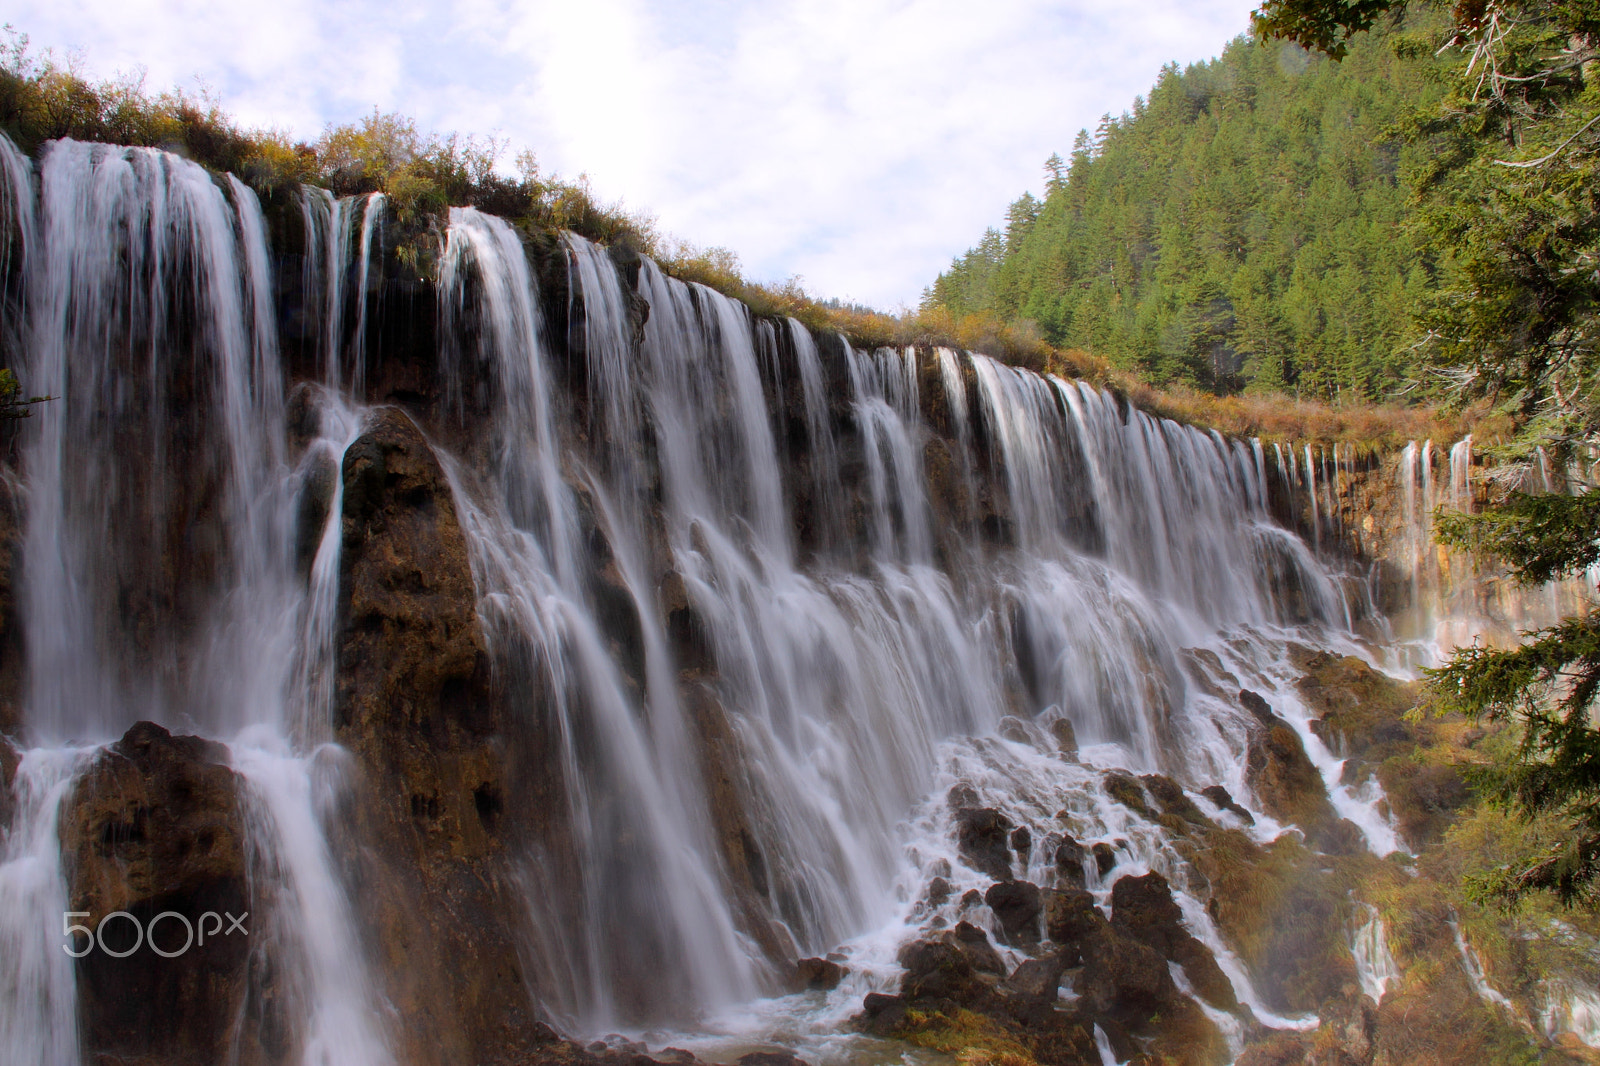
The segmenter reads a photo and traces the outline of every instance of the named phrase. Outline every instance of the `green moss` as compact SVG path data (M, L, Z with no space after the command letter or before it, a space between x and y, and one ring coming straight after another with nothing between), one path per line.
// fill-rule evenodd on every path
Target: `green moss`
M895 1036L911 1044L958 1055L965 1061L986 1057L991 1063L1007 1060L1016 1066L1029 1066L1035 1061L1032 1053L1016 1034L984 1015L959 1007L952 1014L908 1010L904 1022L895 1032Z

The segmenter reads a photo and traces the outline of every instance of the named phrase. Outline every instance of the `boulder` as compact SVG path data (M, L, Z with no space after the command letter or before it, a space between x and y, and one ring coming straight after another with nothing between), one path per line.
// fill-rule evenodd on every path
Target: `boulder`
M1011 854L1009 838L1013 825L1003 814L993 808L962 808L955 811L958 846L963 859L975 869L998 881L1003 881L1012 879Z
M1219 1010L1235 1011L1240 1007L1230 982L1217 963L1212 952L1183 926L1181 910L1171 894L1170 885L1160 873L1152 872L1139 877L1127 876L1118 879L1112 890L1112 924L1180 966L1197 994Z
M103 930L104 945L120 951L134 946L136 935L146 941L125 957L116 958L96 946L75 962L82 1044L86 1059L199 1064L224 1061L236 1045L249 1062L278 1050L269 1034L283 1032L286 1020L274 1014L269 989L249 987L247 931L262 929L268 901L252 896L241 802L244 787L223 745L194 736L173 736L160 725L141 721L94 759L63 804L59 826L69 908L80 916L72 920L95 930L108 914L126 911L147 933L156 915L175 913L157 923L155 935L135 934L132 922L118 917ZM215 935L180 951L187 938L182 920L198 925L206 913L237 916L247 933ZM166 952L180 952L170 959L152 949L152 942Z
M854 1028L869 1035L885 1038L889 1036L905 1022L908 1010L904 997L879 993L868 993L863 1000L863 1011L853 1019Z
M906 971L901 981L901 993L908 1000L943 1000L962 1005L983 1002L992 992L999 978L994 973L978 969L973 962L973 953L955 937L947 934L935 939L914 941L901 948L896 959Z
M995 914L1001 925L1003 939L1010 945L1022 947L1037 944L1039 937L1039 918L1042 907L1039 887L1025 881L1007 881L991 885L985 895L985 902Z
M393 1037L397 1058L417 1065L486 1060L521 1044L533 1021L522 946L528 941L525 872L514 865L508 842L530 826L559 819L563 808L548 777L560 771L537 704L528 706L527 725L510 734L494 691L467 545L449 481L426 439L404 412L380 408L344 455L334 723L336 739L355 757L349 798L350 876L364 887L358 919L397 1020ZM540 844L559 857L559 829L552 829ZM571 908L569 901L553 895L546 903L552 915Z
M1010 844L1012 849L1023 863L1026 863L1031 852L1033 844L1032 832L1027 825L1017 827L1010 835Z
M954 891L950 883L944 876L936 876L929 883L927 889L927 900L934 906L940 906L946 903Z
M969 922L958 922L954 929L944 935L945 940L955 946L978 972L1004 977L1006 971L1005 966L998 953L991 944L985 932Z
M0 826L9 826L14 809L14 784L17 771L20 764L20 754L7 737L0 735Z
M1049 727L1051 734L1057 742L1058 750L1070 760L1074 761L1078 760L1078 745L1073 724L1069 718L1056 718L1051 721Z
M1140 777L1148 795L1158 804L1164 814L1190 824L1204 826L1213 824L1174 781L1165 775L1151 774Z
M1115 866L1117 862L1115 852L1111 844L1104 842L1098 842L1092 845L1091 850L1095 860L1097 869L1101 877L1106 876Z
M1093 895L1083 890L1050 890L1042 892L1046 934L1050 941L1059 947L1065 966L1077 965L1081 956L1080 948L1083 941L1107 925L1107 921L1095 905Z
M792 1051L785 1049L781 1050L749 1052L736 1059L738 1066L808 1066L805 1060L801 1059Z
M1019 999L1032 1003L1053 1004L1058 997L1060 984L1065 967L1058 954L1041 958L1026 959L1001 983L1001 988Z
M1114 771L1103 775L1102 781L1107 794L1110 798L1144 817L1153 819L1154 815L1150 808L1143 788L1137 779L1128 774Z
M1220 785L1211 785L1201 790L1200 794L1219 808L1233 813L1249 826L1254 826L1255 822L1252 814L1245 808L1237 803L1227 789Z
M1082 845L1070 836L1065 836L1056 848L1054 858L1058 882L1062 888L1084 888L1086 883L1084 865L1089 853Z
M798 961L790 983L792 989L796 991L830 991L838 986L847 972L845 968L837 962L822 958L806 958Z
M1178 1001L1181 997L1168 969L1167 960L1156 950L1108 924L1085 937L1082 944L1083 972L1080 991L1088 1006L1097 1013L1109 1015L1130 1026L1140 1026Z
M1306 834L1308 840L1335 853L1342 853L1349 836L1340 830L1328 831L1340 820L1329 799L1326 787L1319 772L1306 754L1299 735L1288 722L1275 715L1260 696L1248 690L1240 690L1240 700L1258 720L1259 726L1251 730L1247 750L1247 779L1263 810L1280 822L1298 825Z

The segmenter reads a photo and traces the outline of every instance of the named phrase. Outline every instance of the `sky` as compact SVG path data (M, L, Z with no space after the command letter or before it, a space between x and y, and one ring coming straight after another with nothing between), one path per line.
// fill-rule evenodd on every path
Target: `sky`
M1147 92L1164 63L1206 61L1247 27L1252 0L1053 0L271 0L6 0L0 19L94 78L143 70L148 90L206 85L245 126L273 126L310 140L329 122L350 122L376 109L408 115L425 131L491 134L511 143L501 161L508 171L518 149L532 149L546 175L587 176L600 198L654 216L661 232L694 244L732 249L755 281L800 278L807 291L892 311L915 307L923 290L1025 191L1042 192L1044 162L1054 151L1068 156L1076 131L1130 108L1135 95Z

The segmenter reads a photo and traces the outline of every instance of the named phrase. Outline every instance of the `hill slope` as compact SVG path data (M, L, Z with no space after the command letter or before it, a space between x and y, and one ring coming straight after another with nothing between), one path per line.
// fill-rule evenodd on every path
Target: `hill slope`
M1410 153L1392 127L1441 93L1428 60L1399 57L1393 31L1361 35L1342 64L1311 55L1291 44L1236 38L1217 60L1183 69L1167 66L1148 96L1119 118L1106 117L1093 135L1081 130L1070 161L1051 158L1044 201L1026 193L1010 206L1005 233L992 229L927 290L924 306L1035 322L1052 345L1087 349L1158 384L1185 382L1218 391L1292 390L1315 396L1374 399L1385 394L1403 377L1407 297L1431 283L1428 256L1407 238L1408 192L1402 177Z

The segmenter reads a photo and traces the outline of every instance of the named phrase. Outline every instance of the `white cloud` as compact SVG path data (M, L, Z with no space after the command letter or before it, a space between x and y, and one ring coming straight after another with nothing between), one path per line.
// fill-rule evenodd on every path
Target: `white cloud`
M348 121L375 107L411 114L426 128L497 134L536 151L548 172L589 175L598 194L656 214L664 230L700 244L732 247L756 278L803 276L810 291L886 306L910 305L951 257L967 249L1024 188L1040 189L1043 160L1108 111L1118 114L1151 85L1163 62L1207 59L1246 26L1251 0L1160 0L1115 7L1079 0L769 0L453 0L278 0L270 5L208 0L12 0L8 20L41 47L80 51L86 72L100 76L144 66L151 89L205 81L246 124L280 126L309 137L328 121Z

